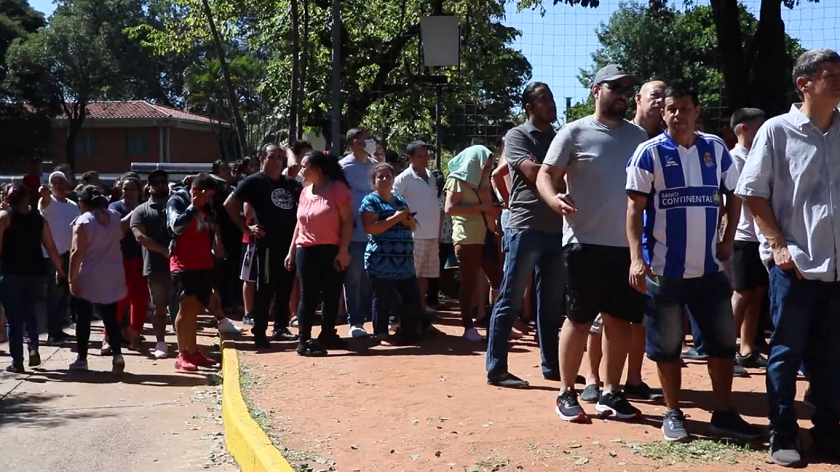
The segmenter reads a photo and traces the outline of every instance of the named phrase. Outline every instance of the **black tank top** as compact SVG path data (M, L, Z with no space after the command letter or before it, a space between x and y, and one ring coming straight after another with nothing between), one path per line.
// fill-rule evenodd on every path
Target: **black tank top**
M25 213L12 211L11 220L3 235L3 241L2 254L0 254L0 271L4 274L41 277L45 274L45 264L41 246L44 223L44 219L36 209Z

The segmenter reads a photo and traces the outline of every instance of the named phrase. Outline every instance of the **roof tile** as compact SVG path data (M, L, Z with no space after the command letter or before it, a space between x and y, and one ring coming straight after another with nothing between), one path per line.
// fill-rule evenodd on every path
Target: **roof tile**
M98 101L89 103L86 110L87 118L104 120L111 119L176 119L206 124L219 124L205 116L193 113L186 112L169 107L139 100L133 100L131 101Z

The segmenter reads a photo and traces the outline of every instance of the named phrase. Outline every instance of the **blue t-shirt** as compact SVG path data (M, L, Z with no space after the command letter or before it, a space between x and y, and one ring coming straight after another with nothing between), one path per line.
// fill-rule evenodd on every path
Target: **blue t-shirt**
M365 252L365 269L371 277L394 279L405 279L415 276L412 231L402 223L398 223L386 231L376 235L368 235L368 241ZM387 202L375 193L370 193L363 199L358 213L368 212L376 214L380 220L384 220L400 210L408 208L404 199L394 193L392 202Z
M373 191L373 188L370 175L370 171L376 163L369 159L367 162L361 163L351 154L338 161L341 167L349 184L353 200L354 216L354 229L351 242L364 242L368 241L368 237L363 228L358 210L364 198Z
M716 254L716 244L719 239L718 227L720 219L720 193L734 190L739 176L725 145L719 137L698 132L694 144L689 148L680 147L666 132L639 145L627 166L626 190L649 196L644 213L643 254L654 275L677 278L692 278L721 272L722 266Z

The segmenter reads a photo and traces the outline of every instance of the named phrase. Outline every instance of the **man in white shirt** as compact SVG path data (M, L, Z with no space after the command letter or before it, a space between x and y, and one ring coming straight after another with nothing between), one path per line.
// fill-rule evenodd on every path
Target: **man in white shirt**
M766 368L767 360L755 349L755 341L762 304L765 298L769 281L767 271L760 258L758 237L753 217L747 205L742 205L740 218L736 230L731 266L733 286L732 305L736 326L736 333L740 333L740 351L736 356L736 363L743 367L757 367ZM765 120L765 112L756 108L742 108L735 111L730 120L731 127L737 138L737 143L730 153L734 164L739 173L743 170L749 151L758 130Z
M413 231L415 268L420 293L421 307L427 313L426 299L429 279L439 278L440 272L439 245L443 215L437 197L438 192L436 180L431 178L427 169L429 161L429 146L420 140L409 143L406 150L410 166L396 177L393 187L393 191L404 198L411 211L416 213L417 228Z
M39 211L48 223L57 251L61 256L64 266L64 273L68 273L69 252L71 247L72 233L71 223L79 214L79 209L76 203L68 199L67 195L70 189L69 182L63 173L57 171L49 175L49 187L41 186L39 190L40 198L38 204ZM56 268L47 254L46 250L42 248L47 270L47 308L48 330L48 345L55 346L63 344L64 334L62 330L66 317L69 298L69 288L66 281L56 282Z

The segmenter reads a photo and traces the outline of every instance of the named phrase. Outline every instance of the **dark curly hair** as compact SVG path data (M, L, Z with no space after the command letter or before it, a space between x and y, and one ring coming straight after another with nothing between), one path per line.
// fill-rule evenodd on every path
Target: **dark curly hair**
M325 178L336 181L340 181L349 186L349 183L340 165L338 156L320 151L312 151L307 153L303 158L307 159L309 167L314 167L320 169Z

